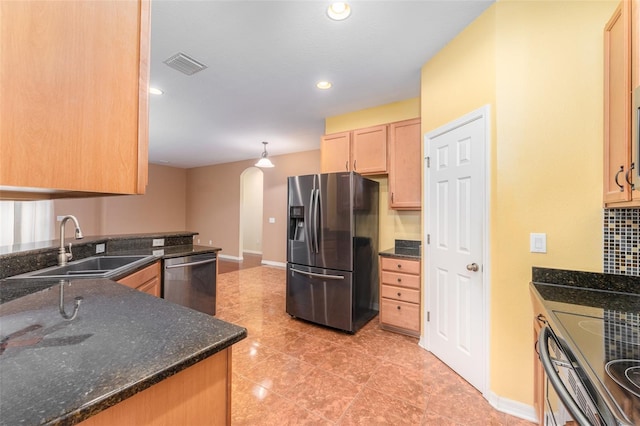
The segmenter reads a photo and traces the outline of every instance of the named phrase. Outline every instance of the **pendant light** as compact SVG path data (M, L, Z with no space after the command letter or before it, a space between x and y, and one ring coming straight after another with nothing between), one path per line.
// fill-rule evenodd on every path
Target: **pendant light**
M262 143L264 146L264 150L259 160L255 165L256 167L265 168L270 168L274 167L273 163L268 159L268 154L266 148L268 142L263 141Z

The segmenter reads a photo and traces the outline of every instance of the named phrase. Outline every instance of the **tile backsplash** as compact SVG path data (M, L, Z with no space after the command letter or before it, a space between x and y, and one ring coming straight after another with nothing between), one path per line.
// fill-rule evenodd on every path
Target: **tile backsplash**
M636 276L640 276L640 209L604 209L604 259L603 272L613 274Z

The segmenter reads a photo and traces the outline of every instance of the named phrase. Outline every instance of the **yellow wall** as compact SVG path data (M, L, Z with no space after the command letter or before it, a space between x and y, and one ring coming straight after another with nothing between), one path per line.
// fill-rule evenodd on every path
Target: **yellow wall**
M490 288L490 391L503 398L532 406L532 312L528 291L532 266L595 271L602 271L602 174L603 28L616 6L617 1L500 1L489 9L422 68L422 122L425 133L485 104L490 104L492 121L490 201ZM547 233L547 254L529 253L529 235L532 231Z
M328 118L325 122L325 133L329 134L362 128L420 117L420 98L413 98ZM379 250L382 251L393 247L395 239L421 240L421 213L416 211L399 211L389 209L388 178L382 176L378 177L368 177L380 183L380 223Z

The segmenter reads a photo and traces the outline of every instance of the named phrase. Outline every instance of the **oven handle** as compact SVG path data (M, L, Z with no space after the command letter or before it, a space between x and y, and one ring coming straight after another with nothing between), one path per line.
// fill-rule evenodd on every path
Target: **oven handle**
M184 267L200 265L205 264L212 263L216 261L216 257L212 259L207 260L192 262L179 264L171 265L167 265L166 264L165 269L171 269Z
M539 357L547 376L560 399L568 410L575 421L582 426L590 426L592 424L577 404L566 388L554 366L553 361L550 355L548 347L548 339L553 338L560 349L562 347L549 326L544 326L540 332L538 342Z

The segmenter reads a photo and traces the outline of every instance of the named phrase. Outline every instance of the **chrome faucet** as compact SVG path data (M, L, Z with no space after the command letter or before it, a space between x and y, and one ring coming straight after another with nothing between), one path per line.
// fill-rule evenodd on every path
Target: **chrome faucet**
M71 242L69 245L69 253L66 253L65 245L64 241L65 235L65 225L66 221L70 219L74 222L75 226L75 239L82 239L83 235L78 221L75 216L71 215L67 215L62 218L60 225L60 246L58 256L58 264L62 266L72 259L71 246Z

